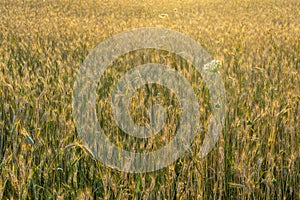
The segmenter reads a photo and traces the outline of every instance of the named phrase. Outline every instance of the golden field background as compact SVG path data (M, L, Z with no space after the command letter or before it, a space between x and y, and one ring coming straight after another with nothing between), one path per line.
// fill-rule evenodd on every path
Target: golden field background
M210 0L196 1L120 1L38 0L19 1L8 0L0 2L0 162L0 197L4 199L206 199L300 199L300 39L300 4L299 0L227 1L214 1ZM117 33L135 28L148 26L169 28L184 33L197 41L215 58L222 62L221 72L225 86L227 98L226 110L226 121L222 135L213 151L203 160L199 159L199 140L194 143L190 152L169 167L152 173L128 174L111 169L93 159L77 134L72 117L72 89L77 70L90 51L103 40ZM118 74L110 73L103 83L110 78L117 79ZM201 123L206 124L207 120L204 116ZM103 121L109 127L115 125Z

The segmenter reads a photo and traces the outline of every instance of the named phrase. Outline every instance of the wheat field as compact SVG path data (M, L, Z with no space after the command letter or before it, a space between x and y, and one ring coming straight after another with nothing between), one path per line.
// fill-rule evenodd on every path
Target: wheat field
M300 199L300 18L300 2L296 0L285 1L281 0L227 0L189 0L185 1L173 0L162 1L156 0L128 0L123 1L111 0L17 0L1 0L0 8L0 199ZM143 54L149 55L151 61L168 64L181 73L191 82L203 105L199 124L202 128L192 145L190 151L169 166L157 171L146 173L126 173L108 167L94 158L88 147L82 141L78 135L72 115L72 98L73 86L78 69L89 53L97 44L118 33L140 27L161 27L181 32L197 41L216 59L223 63L219 70L226 88L226 117L221 136L212 151L203 159L199 158L199 148L207 130L208 116L210 112L208 92L199 75L195 73L189 64L163 51L149 50L134 52L119 58L108 69L104 77L99 81L106 89L98 91L97 114L99 122L112 142L124 149L140 151L158 149L172 138L180 114L179 103L171 92L155 84L139 89L131 99L133 117L136 123L146 124L150 121L145 115L148 106L154 102L173 106L168 111L168 122L162 134L156 138L142 141L127 136L119 130L112 117L109 105L109 94L117 80L133 65L144 64Z

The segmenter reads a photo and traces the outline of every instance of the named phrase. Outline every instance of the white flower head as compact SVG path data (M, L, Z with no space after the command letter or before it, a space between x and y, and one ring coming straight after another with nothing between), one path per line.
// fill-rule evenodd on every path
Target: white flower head
M207 71L217 73L219 70L221 66L221 61L217 60L212 60L212 61L204 65L204 70Z

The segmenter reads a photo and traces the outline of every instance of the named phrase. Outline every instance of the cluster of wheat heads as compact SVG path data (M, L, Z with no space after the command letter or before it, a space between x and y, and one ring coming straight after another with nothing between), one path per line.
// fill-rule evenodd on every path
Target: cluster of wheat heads
M298 0L231 1L211 0L195 1L189 0L184 3L177 1L99 1L39 0L19 1L8 0L0 2L0 199L81 199L85 198L106 199L299 199L300 187L300 92L300 4ZM205 159L199 159L199 148L206 133L210 111L209 104L209 94L199 75L190 64L172 54L163 51L149 50L134 52L117 59L107 70L100 83L106 87L98 92L97 108L98 120L110 140L120 147L132 151L151 151L159 148L171 139L180 115L180 109L178 101L172 92L158 85L149 85L138 90L130 101L133 118L137 124L148 124L147 107L153 103L160 103L166 108L169 117L162 133L155 138L139 141L126 135L116 126L111 115L109 95L115 83L128 69L148 61L166 64L182 73L191 83L201 102L201 116L199 137L195 138L190 150L183 157L167 168L155 172L135 174L125 173L107 167L93 158L87 146L79 139L72 117L72 89L78 68L87 55L98 43L111 36L122 31L145 26L164 27L179 31L195 39L205 47L211 55L223 63L219 71L222 75L227 94L226 111L226 122L223 128L223 133L216 146Z

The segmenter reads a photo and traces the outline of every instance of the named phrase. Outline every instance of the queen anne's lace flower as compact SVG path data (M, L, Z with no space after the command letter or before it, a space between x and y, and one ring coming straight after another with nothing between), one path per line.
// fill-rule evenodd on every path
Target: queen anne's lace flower
M218 72L221 66L221 62L218 60L212 60L212 61L204 65L204 70L207 71L212 72L216 72L214 73Z

